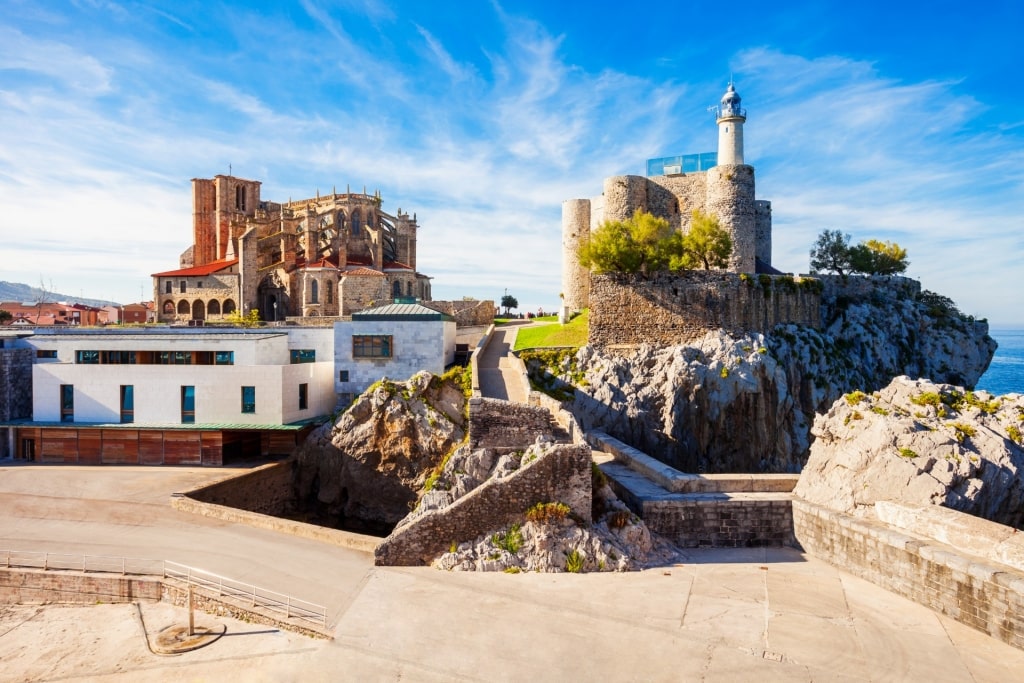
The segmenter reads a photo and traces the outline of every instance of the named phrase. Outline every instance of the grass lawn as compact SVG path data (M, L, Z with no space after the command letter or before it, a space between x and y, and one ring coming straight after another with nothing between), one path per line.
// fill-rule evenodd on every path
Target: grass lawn
M529 327L518 330L515 346L515 350L519 350L543 347L578 347L587 344L589 311L585 310L564 326L556 322L535 327Z

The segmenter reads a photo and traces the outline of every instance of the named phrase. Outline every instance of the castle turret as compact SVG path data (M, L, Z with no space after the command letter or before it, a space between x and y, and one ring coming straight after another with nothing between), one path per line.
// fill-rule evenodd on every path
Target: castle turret
M746 111L740 107L741 99L731 82L721 100L716 119L719 129L718 158L718 165L743 165L743 125L746 119Z
M571 311L581 310L589 305L590 271L579 265L578 254L579 247L589 238L591 218L591 201L584 199L564 200L562 207L562 287L563 305Z

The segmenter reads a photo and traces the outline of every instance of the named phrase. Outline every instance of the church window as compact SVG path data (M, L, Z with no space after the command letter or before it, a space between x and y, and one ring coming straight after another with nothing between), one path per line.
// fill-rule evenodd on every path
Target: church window
M334 290L332 281L327 281L325 285L326 293L326 304L334 304Z
M352 212L351 221L351 233L353 237L359 236L362 226L361 219L361 215L358 209L357 209Z
M164 303L163 308L163 313L166 315L173 315L175 311L174 303L169 300Z
M180 293L186 293L186 282L185 280L181 280L179 284L180 289Z
M310 303L316 304L319 303L319 287L318 282L315 278L311 281L310 298Z
M393 298L397 299L401 297L402 290L401 289L401 282L395 281L393 284L392 290Z
M245 193L245 188L242 186L237 186L235 192L235 199L236 209L243 212L246 208Z
M172 290L173 284L171 280L167 280L165 283L165 293L167 294L171 294Z

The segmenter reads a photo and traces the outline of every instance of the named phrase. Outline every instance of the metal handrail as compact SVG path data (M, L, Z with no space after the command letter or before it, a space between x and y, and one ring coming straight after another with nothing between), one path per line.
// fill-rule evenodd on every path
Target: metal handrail
M38 551L23 551L6 549L0 551L0 566L7 568L22 568L41 569L45 571L64 570L99 573L111 573L123 576L157 576L178 581L214 592L219 597L226 597L249 603L252 608L257 607L295 619L327 628L326 607L267 589L241 582L207 571L166 560L109 556L79 555Z

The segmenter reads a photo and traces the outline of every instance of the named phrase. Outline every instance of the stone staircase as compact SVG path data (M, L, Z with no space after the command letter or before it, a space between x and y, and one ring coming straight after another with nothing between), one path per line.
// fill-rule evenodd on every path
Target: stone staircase
M795 545L792 510L792 491L798 479L797 474L744 474L696 475L683 473L600 431L587 433L588 442L596 450L607 455L594 457L616 493L651 529L683 547L750 547Z

